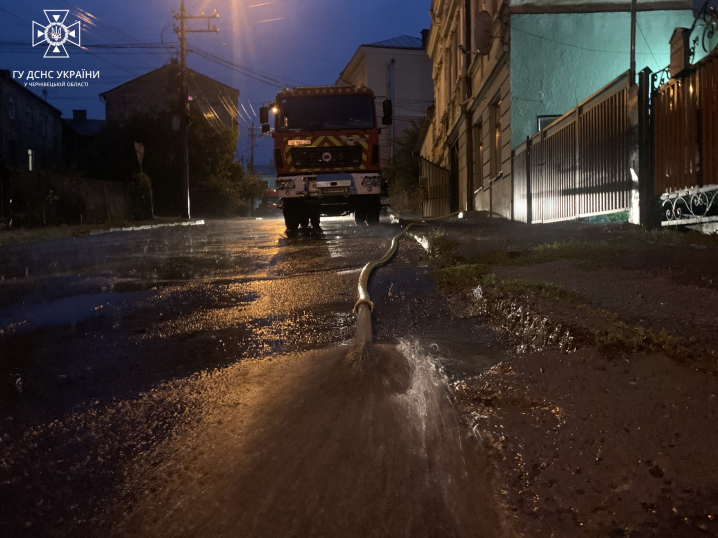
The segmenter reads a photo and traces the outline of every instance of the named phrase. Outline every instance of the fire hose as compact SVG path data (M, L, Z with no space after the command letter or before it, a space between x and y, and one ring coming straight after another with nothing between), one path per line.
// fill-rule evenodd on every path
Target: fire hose
M353 311L357 318L357 331L355 341L358 344L368 343L372 341L371 324L371 313L374 308L374 304L371 300L368 290L368 281L373 271L389 262L397 250L400 239L413 227L424 227L428 226L427 221L440 220L461 214L459 212L455 212L445 216L431 218L420 220L410 220L400 233L393 237L390 247L386 254L379 259L368 263L363 267L359 277L358 288L358 299L354 306Z

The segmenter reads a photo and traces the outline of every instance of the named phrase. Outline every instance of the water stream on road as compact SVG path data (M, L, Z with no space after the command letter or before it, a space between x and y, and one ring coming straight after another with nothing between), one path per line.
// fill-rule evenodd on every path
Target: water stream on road
M473 439L466 436L452 403L446 376L417 342L402 341L397 347L372 344L341 346L326 351L310 353L295 364L296 372L283 371L281 383L269 388L271 404L245 408L244 419L250 419L241 436L234 434L227 418L221 428L230 440L219 437L203 441L206 462L193 458L190 475L179 477L154 503L155 507L118 532L119 536L294 537L451 537L496 536L497 522L487 504L486 470ZM181 467L184 462L173 462L172 467Z

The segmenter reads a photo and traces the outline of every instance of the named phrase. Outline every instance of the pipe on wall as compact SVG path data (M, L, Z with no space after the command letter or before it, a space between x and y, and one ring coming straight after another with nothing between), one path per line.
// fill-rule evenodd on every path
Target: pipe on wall
M471 33L471 0L464 0L464 9L465 13L464 20L465 24L464 39L464 48L465 52L462 68L462 75L465 81L466 93L465 98L462 104L462 111L465 115L466 127L466 172L467 176L466 195L466 210L470 211L474 210L474 190L473 186L474 170L474 164L473 160L474 148L473 134L472 115L467 108L469 102L472 96L472 87L471 78L468 73L472 58Z
M395 59L391 59L390 64L390 98L392 105L392 110L395 103ZM391 130L390 155L393 162L395 155L395 123L396 123L392 117Z

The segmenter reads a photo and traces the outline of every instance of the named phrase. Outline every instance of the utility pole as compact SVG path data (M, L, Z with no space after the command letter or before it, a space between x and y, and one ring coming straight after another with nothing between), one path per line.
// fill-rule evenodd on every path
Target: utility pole
M636 36L637 14L637 0L631 0L631 32L630 37L631 41L630 46L630 84L633 86L636 82Z
M183 216L190 219L189 174L189 139L188 135L189 121L189 95L187 83L187 72L186 58L187 54L186 39L186 33L219 33L216 26L210 27L210 20L220 17L215 10L208 17L203 14L199 16L187 15L184 0L182 0L179 14L174 15L175 20L179 20L179 26L174 26L174 31L178 35L180 43L180 108L179 112L180 118L181 148L182 159L181 168L183 194L186 198L186 205ZM207 21L207 28L195 29L187 29L186 20L201 19Z
M248 131L250 143L250 158L249 165L248 169L250 173L254 173L254 152L256 144L255 139L256 141L257 136L264 136L260 129L254 127L254 123L252 125L248 127Z
M249 169L250 173L254 174L254 164L255 134L255 130L253 122L249 128L250 144L250 158Z

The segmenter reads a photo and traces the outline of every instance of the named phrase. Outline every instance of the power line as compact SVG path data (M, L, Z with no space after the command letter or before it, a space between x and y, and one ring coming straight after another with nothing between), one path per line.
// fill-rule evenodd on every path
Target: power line
M656 64L657 69L660 69L660 66L642 30L639 23L636 20L636 23L641 34L650 52L653 59Z
M293 82L299 82L295 81L281 80L273 75L249 68L222 58L198 47L193 46L188 50L205 59L232 70L257 81L281 89L290 86L294 86Z
M277 81L265 80L248 72L244 69L222 59L201 51L201 50L195 47L193 47L187 50L207 60L234 71L253 80L281 89L286 86Z
M542 35L536 34L512 25L510 25L510 29L550 42L555 43L560 45L578 49L590 52L604 53L611 54L630 54L630 51L620 51L600 49L594 49L570 43L568 43L549 38ZM649 54L647 53L638 53L641 54Z

